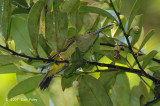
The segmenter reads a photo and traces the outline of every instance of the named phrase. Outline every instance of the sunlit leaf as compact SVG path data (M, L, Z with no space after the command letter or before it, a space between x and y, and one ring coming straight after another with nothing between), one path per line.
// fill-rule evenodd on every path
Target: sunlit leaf
M142 48L146 43L152 36L154 34L154 30L152 30L149 32L148 33L141 44L140 49L139 47L139 52Z
M10 24L11 10L11 0L0 0L0 30L2 34L2 37L3 35L5 39L8 40L10 28Z
M104 88L98 80L90 76L86 75L82 77L79 87L79 92L80 102L82 105L83 106L111 106L113 105L109 96L106 92L105 94L105 90Z
M30 37L34 50L37 52L38 39L39 31L40 20L41 12L44 6L44 2L42 1L37 1L31 9L29 13L28 20L28 28Z
M20 94L22 94L34 89L34 88L38 87L38 85L43 76L34 76L36 77L31 77L27 79L22 81L19 83L9 91L8 96L9 99Z

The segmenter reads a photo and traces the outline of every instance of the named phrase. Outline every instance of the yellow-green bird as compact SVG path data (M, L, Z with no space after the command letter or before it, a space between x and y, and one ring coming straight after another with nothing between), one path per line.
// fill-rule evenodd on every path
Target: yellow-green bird
M52 60L56 59L57 55L61 55L63 58L70 57L71 57L72 53L74 52L76 47L78 47L81 52L86 52L94 42L96 39L98 34L105 29L111 26L113 26L113 24L111 24L106 26L105 26L101 28L96 31L90 32L84 33L86 34L71 37L67 39L66 40L66 41L63 48L62 49L62 50L57 53L56 54L53 50L50 55L50 58L54 59ZM42 80L39 85L40 89L43 90L49 87L50 84L55 74L59 73L60 72L69 66L68 65L67 63L61 63L59 64L53 63L49 69L48 70L48 71Z

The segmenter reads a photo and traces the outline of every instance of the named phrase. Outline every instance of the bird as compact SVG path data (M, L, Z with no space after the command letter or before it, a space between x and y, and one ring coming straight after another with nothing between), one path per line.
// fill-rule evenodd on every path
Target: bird
M84 53L89 49L96 39L100 32L101 32L105 29L110 27L114 25L113 24L109 24L109 25L103 27L95 31L91 31L87 32L86 33L82 35L78 35L67 38L65 42L64 46L59 52L55 53L55 51L52 51L50 54L49 58L53 59L53 60L57 58L59 55L63 57L63 58L70 57L77 47L82 53ZM64 63L56 64L58 63L53 63L49 68L47 72L43 78L42 79L39 85L39 88L42 90L44 90L48 88L51 82L55 75L62 71L66 69L69 65L68 63Z

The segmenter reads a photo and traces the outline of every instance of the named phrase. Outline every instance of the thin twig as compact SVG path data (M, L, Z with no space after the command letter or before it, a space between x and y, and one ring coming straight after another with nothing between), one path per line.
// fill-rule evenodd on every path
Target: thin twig
M154 99L147 102L142 106L148 106L148 105L153 103L157 101L159 98L160 100L160 96L155 97Z

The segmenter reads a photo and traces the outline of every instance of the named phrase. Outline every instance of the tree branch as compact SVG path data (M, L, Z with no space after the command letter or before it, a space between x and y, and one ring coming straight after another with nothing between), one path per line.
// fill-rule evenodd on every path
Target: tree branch
M142 75L150 79L152 79L152 80L155 84L159 84L160 82L159 78L158 81L155 77L151 76L147 73L146 73L140 64L136 56L135 55L129 40L128 38L129 36L126 32L124 28L121 20L119 15L120 15L116 10L113 4L112 0L110 0L110 4L113 9L115 13L118 18L119 22L119 26L123 32L124 35L128 44L128 47L137 64L141 72L141 74L139 75L141 79L143 80L143 79L140 75ZM159 98L155 99L150 103L152 103L158 100ZM150 86L149 87L152 89Z
M13 55L18 56L25 58L26 58L32 61L33 60L40 60L44 62L49 62L62 63L68 63L70 62L66 60L62 61L50 59L51 58L47 59L39 57L33 57L26 55L18 53L8 48L1 45L0 44L0 48L2 48L12 53Z
M100 43L100 45L106 46L115 47L115 45L108 43ZM134 53L136 56L138 53L138 56L146 55L144 53L140 52L139 53L135 52ZM160 59L154 58L152 58L152 60L158 63L160 63ZM121 50L124 51L125 48L123 48L127 46L124 45L118 45L121 46Z

